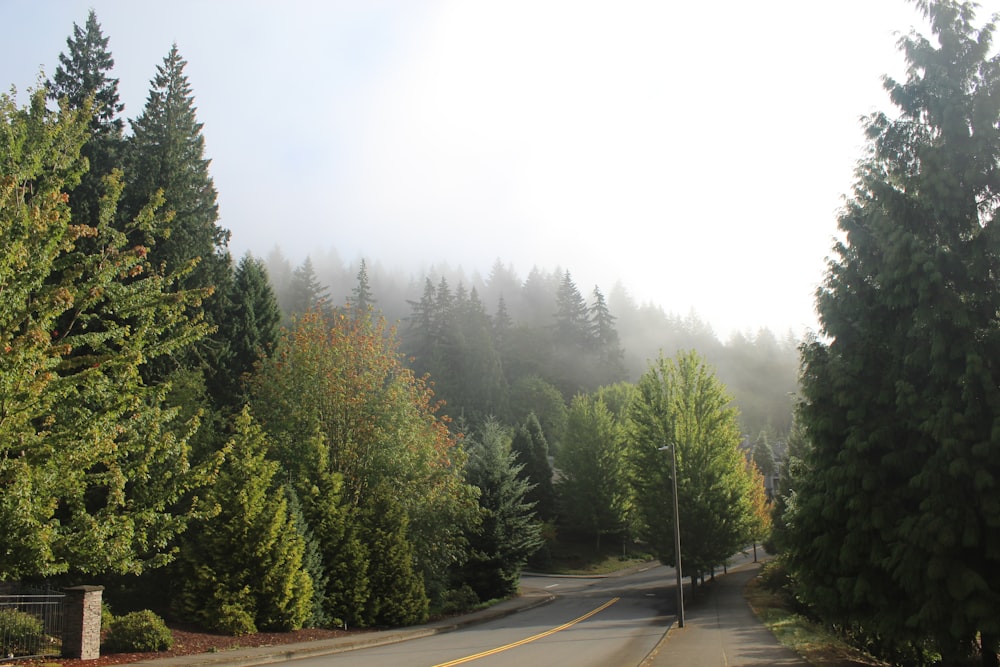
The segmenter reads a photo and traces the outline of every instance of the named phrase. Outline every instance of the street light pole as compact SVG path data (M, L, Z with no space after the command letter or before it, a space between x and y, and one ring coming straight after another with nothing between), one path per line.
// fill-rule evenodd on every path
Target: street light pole
M676 457L676 445L666 445L659 448L659 452L670 449L672 458L672 476L674 523L675 560L677 605L678 611L678 627L684 627L685 621L682 579L681 546L680 537L678 487Z

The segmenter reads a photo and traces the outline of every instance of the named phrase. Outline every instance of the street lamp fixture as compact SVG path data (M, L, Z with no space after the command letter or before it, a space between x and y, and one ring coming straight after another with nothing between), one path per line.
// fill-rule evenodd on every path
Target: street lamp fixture
M682 579L681 548L680 538L679 515L678 487L676 457L676 447L672 445L666 445L658 448L658 451L671 451L673 497L675 556L676 586L678 623L678 627L684 627L685 620Z

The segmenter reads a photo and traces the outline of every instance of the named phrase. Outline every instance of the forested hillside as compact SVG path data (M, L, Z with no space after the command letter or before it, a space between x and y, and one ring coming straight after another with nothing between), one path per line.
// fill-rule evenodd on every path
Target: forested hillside
M614 284L606 294L600 286L576 286L569 268L534 268L524 278L498 258L486 276L436 264L417 276L384 266L376 259L344 263L334 249L292 264L277 247L266 254L266 265L286 322L297 312L321 301L332 307L356 300L361 289L363 305L370 304L401 330L404 352L414 356L414 367L420 372L433 371L438 392L448 401L447 411L456 416L465 410L504 417L517 410L516 385L534 377L542 378L559 390L566 402L576 393L620 381L634 382L661 353L672 357L677 351L694 350L705 357L717 370L739 409L742 433L752 438L766 432L773 442L783 440L791 426L798 374L798 338L791 332L754 331L733 332L724 340L694 313L684 315L668 313L653 303L636 304L625 285ZM439 357L432 359L431 347Z
M524 280L498 262L486 280L437 269L405 280L376 264L347 267L312 257L293 267L279 256L232 258L185 62L176 43L153 68L146 105L125 126L107 38L93 10L83 26L75 24L54 73L19 108L15 94L0 96L0 413L0 581L102 584L115 612L145 604L177 620L232 634L322 626L404 625L516 592L521 569L531 557L544 567L546 549L559 533L626 543L641 537L665 563L675 557L639 493L667 485L661 447L668 442L676 455L686 540L701 544L693 568L703 572L761 534L766 524L760 475L749 460L749 442L769 452L788 430L796 373L796 346L765 331L721 343L696 317L680 318L632 302L623 287L579 289L568 269L534 270ZM599 479L607 492L593 495L588 479Z

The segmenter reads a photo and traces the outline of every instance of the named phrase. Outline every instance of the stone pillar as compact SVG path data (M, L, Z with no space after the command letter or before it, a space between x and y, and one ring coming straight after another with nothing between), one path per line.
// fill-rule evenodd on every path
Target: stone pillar
M101 629L101 611L103 586L77 586L65 589L66 598L62 650L62 657L89 660L100 657Z

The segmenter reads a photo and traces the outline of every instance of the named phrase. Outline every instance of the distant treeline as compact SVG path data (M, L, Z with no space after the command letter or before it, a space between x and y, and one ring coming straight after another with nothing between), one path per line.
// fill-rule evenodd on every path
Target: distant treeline
M436 391L448 402L448 414L510 416L515 423L522 416L515 387L539 377L555 386L567 402L577 393L622 380L635 382L660 354L670 357L679 351L695 350L713 365L739 410L742 433L753 439L765 431L773 442L782 442L791 427L799 367L798 340L792 332L776 333L766 328L753 332L734 332L725 342L694 312L684 315L669 313L653 303L637 304L623 284L617 282L606 295L599 286L577 287L568 268L534 268L523 278L509 265L497 259L486 277L441 263L413 275L375 261L344 262L335 249L313 255L294 266L278 246L264 257L269 277L286 320L321 300L334 307L355 299L361 281L372 305L401 331L403 353L414 356L413 368L433 374Z

